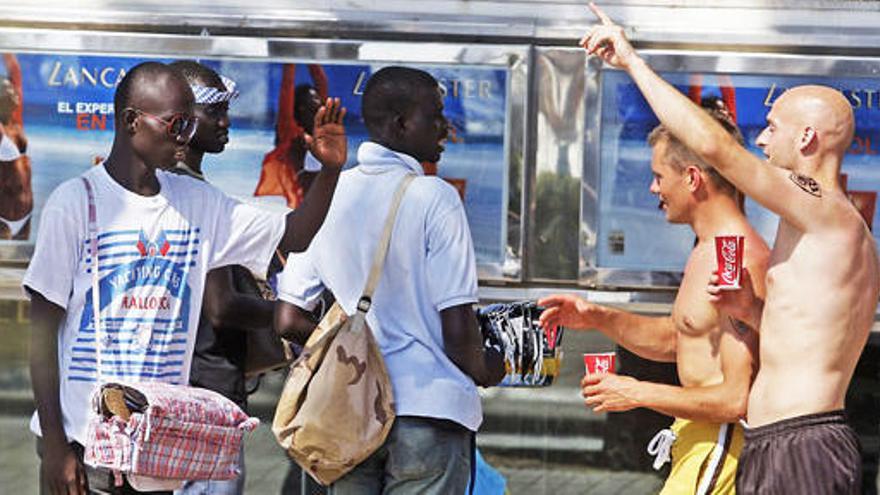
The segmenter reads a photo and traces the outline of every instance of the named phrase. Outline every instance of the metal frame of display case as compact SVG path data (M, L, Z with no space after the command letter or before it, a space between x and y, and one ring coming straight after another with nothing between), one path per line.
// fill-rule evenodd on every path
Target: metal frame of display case
M508 70L504 151L508 176L524 178L529 154L526 132L530 48L520 45L432 43L422 42L336 40L238 37L204 35L194 36L181 35L35 29L0 28L0 50L21 53L46 53L64 55L131 56L148 57L183 57L274 62L353 62L383 64L406 64L503 68ZM33 243L0 243L0 263L22 266L32 253ZM522 282L522 270L504 271L500 265L482 264L478 267L481 280ZM521 237L517 245L511 247L508 263L520 263L516 258L523 250ZM506 218L501 218L502 236L507 244ZM505 194L511 186L526 191L521 182L517 184L505 184ZM519 221L523 223L523 215L519 215ZM522 203L527 200L524 193Z
M258 27L221 13L211 19L212 26L231 28L237 24L245 35L230 36L178 34L163 34L136 32L155 28L168 31L170 20L145 19L141 26L112 26L104 30L76 30L72 24L43 29L0 27L0 50L43 53L191 57L270 61L306 61L398 63L505 67L508 71L507 115L505 147L510 176L519 176L519 181L507 186L520 188L520 238L512 246L514 259L507 259L522 268L506 271L498 266L480 266L481 286L507 287L511 294L549 286L583 289L634 290L640 292L667 291L678 284L681 273L655 270L624 270L598 266L596 248L599 212L597 198L599 175L602 68L595 60L584 61L583 121L576 121L582 154L578 175L582 184L578 204L571 207L578 219L577 268L569 277L547 277L535 270L532 250L539 226L534 223L537 205L534 194L541 150L552 145L541 132L539 98L544 72L558 70L554 64L542 65L534 63L538 57L584 57L578 48L529 44L444 43L424 41L379 41L261 37ZM795 54L790 46L778 45L766 51L645 50L641 52L658 71L745 74L872 76L880 74L880 57L864 56ZM370 26L419 39L419 21L395 18L384 25L378 16ZM0 247L0 265L22 267L33 246L7 244ZM520 25L510 19L487 19L486 40L504 39L502 25L514 30ZM865 53L874 37L873 33L854 40L853 53ZM320 22L339 23L339 19L306 16L298 21L313 26ZM421 32L439 40L442 27L431 23L431 29ZM193 28L200 24L187 17L180 19L180 27ZM705 39L707 44L717 42L723 37L718 33ZM634 37L648 43L654 42L641 31ZM0 278L9 278L10 270L4 269ZM117 19L134 19L128 12ZM538 36L533 32L524 32L525 38ZM773 38L765 42L778 44L781 40ZM637 16L645 13L637 9L632 11ZM466 28L473 31L473 19ZM847 36L859 36L857 29Z

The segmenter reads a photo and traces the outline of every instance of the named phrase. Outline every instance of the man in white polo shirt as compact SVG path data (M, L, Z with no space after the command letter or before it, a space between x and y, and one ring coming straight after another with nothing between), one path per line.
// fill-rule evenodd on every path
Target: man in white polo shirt
M382 275L367 319L381 349L392 383L397 419L384 445L356 468L331 486L331 494L459 494L465 491L471 469L470 440L483 419L476 387L497 384L505 374L500 353L484 352L472 305L477 301L477 282L474 252L463 206L455 189L440 178L424 176L420 162L438 162L448 132L442 99L436 80L423 71L400 67L387 67L373 75L366 86L362 102L363 117L371 139L358 149L358 166L342 173L326 222L306 252L292 255L279 283L279 304L276 308L276 329L288 338L303 344L315 326L305 313L316 305L324 288L330 289L348 315L355 312L395 189L407 173L417 175L402 200Z

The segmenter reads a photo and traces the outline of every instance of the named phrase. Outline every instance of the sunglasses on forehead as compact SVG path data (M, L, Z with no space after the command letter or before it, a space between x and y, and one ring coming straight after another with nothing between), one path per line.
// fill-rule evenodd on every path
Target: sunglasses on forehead
M136 113L153 119L165 125L167 134L172 138L188 143L195 133L198 125L198 120L195 116L191 116L180 113L176 113L168 119L163 118L145 111L135 108L128 108Z

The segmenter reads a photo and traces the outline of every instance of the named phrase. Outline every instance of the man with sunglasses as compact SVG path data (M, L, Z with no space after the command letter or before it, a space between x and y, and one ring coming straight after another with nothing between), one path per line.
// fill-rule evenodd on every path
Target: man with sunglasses
M324 166L302 208L283 217L244 205L202 181L164 171L186 157L187 144L199 127L193 113L194 96L185 79L165 64L148 62L134 66L120 82L114 98L115 134L111 151L104 163L57 187L44 207L34 254L22 284L31 297L32 340L31 371L37 410L30 427L38 436L38 452L41 457L41 493L82 494L97 490L112 493L138 493L129 484L116 488L109 472L85 467L82 460L89 412L89 399L100 380L187 382L207 271L226 265L242 265L255 272L265 272L276 247L284 252L304 250L322 224L346 156L346 140L342 121L345 112L336 100L328 100L318 114L312 151Z

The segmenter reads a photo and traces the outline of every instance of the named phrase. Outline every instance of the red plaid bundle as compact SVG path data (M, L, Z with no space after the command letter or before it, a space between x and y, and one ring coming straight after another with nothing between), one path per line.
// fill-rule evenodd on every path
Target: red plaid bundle
M154 382L133 384L109 383L102 386L92 397L92 404L96 414L90 420L85 460L89 465L111 469L117 476L117 483L121 483L121 473L131 477L143 477L174 480L232 479L239 474L238 460L244 432L253 430L259 423L258 419L248 417L236 404L219 394L209 390ZM118 413L119 405L107 404L105 392L108 388L118 390L126 409L131 412L127 419Z

